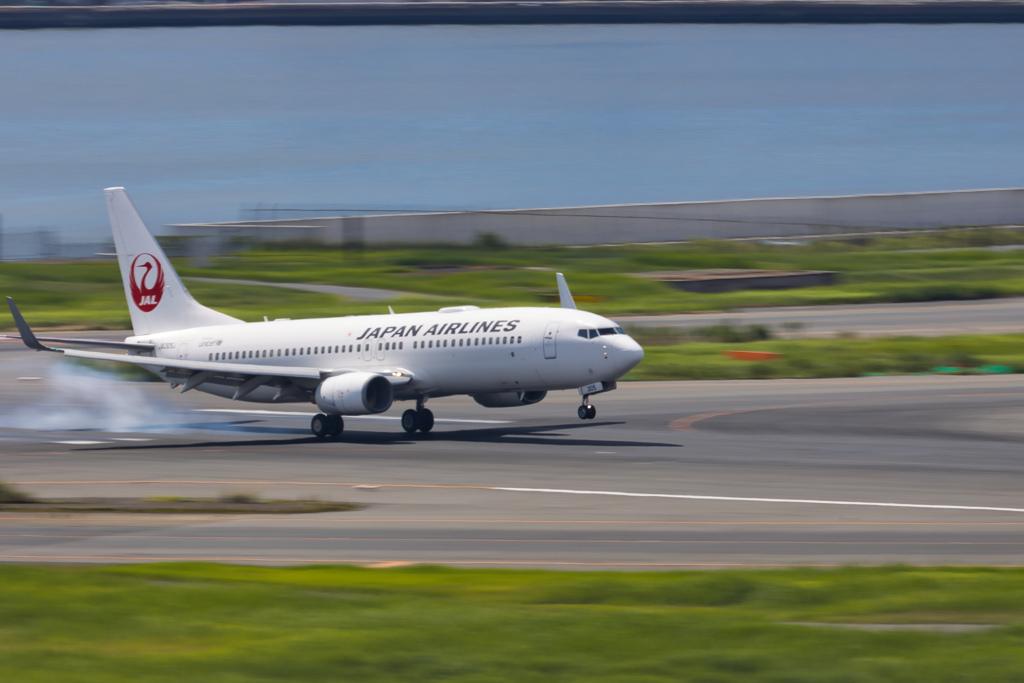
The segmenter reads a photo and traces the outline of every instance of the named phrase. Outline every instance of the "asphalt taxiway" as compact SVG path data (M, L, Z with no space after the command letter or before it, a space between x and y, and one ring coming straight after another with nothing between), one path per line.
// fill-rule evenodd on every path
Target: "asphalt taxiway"
M964 301L916 302L911 303L751 308L725 312L629 317L617 318L625 326L677 329L689 329L724 323L735 325L756 324L769 326L775 335L788 338L823 337L852 333L866 337L895 336L935 336L965 334L1000 334L1021 332L1024 328L1024 298L1011 298Z
M317 442L307 431L313 406L234 403L192 392L182 395L161 384L121 382L6 341L0 345L0 478L40 497L215 496L244 492L268 498L315 498L363 503L356 512L309 515L133 515L0 512L0 560L14 562L95 562L197 560L279 564L337 562L390 567L407 563L621 569L890 563L1024 565L1024 376L968 377L886 377L834 380L622 383L618 391L596 397L597 419L583 422L575 418L576 395L558 392L536 406L490 411L463 397L430 401L439 422L429 437L411 437L400 430L397 405L387 415L348 419L340 442Z

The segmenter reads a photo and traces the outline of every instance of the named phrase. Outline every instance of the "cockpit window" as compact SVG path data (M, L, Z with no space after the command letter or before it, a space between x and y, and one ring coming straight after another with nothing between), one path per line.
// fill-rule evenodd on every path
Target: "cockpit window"
M593 329L586 328L578 330L578 336L587 339L592 339L599 336L621 334L625 334L624 330L620 327L616 326L616 327Z

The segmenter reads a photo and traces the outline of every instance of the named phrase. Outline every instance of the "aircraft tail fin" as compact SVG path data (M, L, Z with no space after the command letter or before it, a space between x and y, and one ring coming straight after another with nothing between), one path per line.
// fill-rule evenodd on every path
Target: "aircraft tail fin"
M239 323L244 322L203 306L192 298L158 243L146 227L124 189L117 187L104 190L114 241L133 328L136 336L199 327Z

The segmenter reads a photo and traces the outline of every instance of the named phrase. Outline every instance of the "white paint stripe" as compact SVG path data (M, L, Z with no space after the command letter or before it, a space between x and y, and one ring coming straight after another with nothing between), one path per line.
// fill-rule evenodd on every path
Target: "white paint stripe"
M70 445L94 445L108 443L105 441L83 440L65 440L63 441L56 441L50 442L55 444Z
M312 419L315 413L259 410L229 409L195 409L193 412L238 414L243 415L254 415L278 417ZM434 422L441 423L493 424L511 424L513 421L501 420L484 420L464 419L436 418ZM367 420L400 421L400 417L394 416L370 415L362 416L343 416L347 420Z
M637 493L625 492L553 489L492 487L493 490L516 492L588 495L696 500L773 503L877 507L980 511L1010 512L1024 513L1024 508L1015 508L951 505L896 503L849 501L839 501L804 499L782 499L750 497L716 496L676 494Z
M152 441L155 439L149 438L144 438L122 437L112 437L112 441L133 442L145 442Z

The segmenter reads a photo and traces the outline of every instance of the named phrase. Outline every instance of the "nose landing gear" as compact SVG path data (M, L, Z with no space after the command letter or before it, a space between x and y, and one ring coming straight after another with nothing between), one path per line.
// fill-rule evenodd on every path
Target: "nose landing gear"
M594 419L596 416L596 408L588 402L590 396L583 396L583 404L579 406L577 412L579 419L583 420Z

